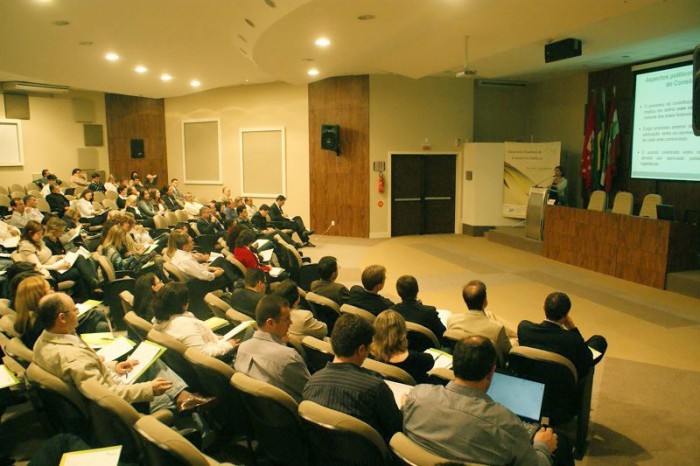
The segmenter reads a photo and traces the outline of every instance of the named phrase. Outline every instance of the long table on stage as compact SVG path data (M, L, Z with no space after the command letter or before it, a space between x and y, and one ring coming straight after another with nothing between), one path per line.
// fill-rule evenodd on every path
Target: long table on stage
M683 223L558 206L547 206L545 212L543 253L545 257L649 286L665 289L666 273L697 268L696 260L700 238L700 227Z

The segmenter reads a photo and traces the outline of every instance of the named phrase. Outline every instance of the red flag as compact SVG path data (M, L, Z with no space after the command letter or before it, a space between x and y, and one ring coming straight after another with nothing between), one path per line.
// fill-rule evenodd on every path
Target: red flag
M609 193L612 187L612 182L616 173L616 165L620 150L620 138L619 125L614 92L613 94L608 115L606 135L606 141L607 163L604 169L603 175L601 177L601 185L603 185L606 192Z
M592 145L594 141L595 129L595 123L594 100L589 96L588 108L585 127L584 140L581 161L580 173L586 192L590 192L592 185L592 174L591 170L592 156Z

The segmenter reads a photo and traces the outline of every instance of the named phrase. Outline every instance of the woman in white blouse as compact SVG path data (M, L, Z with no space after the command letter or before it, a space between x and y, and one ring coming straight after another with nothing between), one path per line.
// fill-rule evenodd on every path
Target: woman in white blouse
M204 322L198 319L189 311L188 292L186 285L178 282L171 282L162 287L152 300L152 306L155 328L175 338L187 346L195 348L208 356L215 357L231 362L235 354L234 352L240 341L235 339L224 340L213 332Z
M102 209L97 209L92 205L93 197L93 191L89 190L85 190L80 194L80 198L76 203L76 208L80 215L80 219L81 223L87 223L91 225L100 225L104 223L106 219L106 212Z

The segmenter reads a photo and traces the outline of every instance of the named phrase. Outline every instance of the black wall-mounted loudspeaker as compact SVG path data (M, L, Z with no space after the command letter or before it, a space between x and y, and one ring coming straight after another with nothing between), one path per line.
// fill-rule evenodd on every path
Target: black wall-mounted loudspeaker
M559 41L550 43L545 45L545 62L548 63L582 55L582 45L581 40L570 38Z
M142 139L131 139L130 142L131 158L136 159L140 159L145 157L144 140Z
M335 151L338 156L340 152L340 125L329 125L323 124L321 130L321 148L325 150Z
M695 47L693 58L693 102L692 121L693 131L696 136L700 136L700 45Z

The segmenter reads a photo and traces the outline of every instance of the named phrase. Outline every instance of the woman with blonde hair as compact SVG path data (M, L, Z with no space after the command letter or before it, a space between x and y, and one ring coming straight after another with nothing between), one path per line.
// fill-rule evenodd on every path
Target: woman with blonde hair
M408 339L405 319L397 311L387 310L380 313L374 321L375 332L371 346L371 354L377 360L401 368L412 376L417 383L427 383L428 379L427 372L433 368L434 364L433 357L429 354L408 349Z

